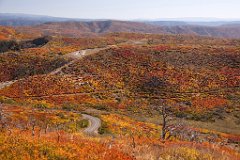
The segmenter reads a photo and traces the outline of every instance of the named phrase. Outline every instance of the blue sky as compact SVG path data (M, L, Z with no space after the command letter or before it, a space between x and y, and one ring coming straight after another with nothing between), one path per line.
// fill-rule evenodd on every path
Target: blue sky
M22 13L55 16L60 17L83 18L92 18L97 19L101 18L114 19L147 19L168 18L191 17L204 17L227 18L240 18L240 0L0 0L0 13Z

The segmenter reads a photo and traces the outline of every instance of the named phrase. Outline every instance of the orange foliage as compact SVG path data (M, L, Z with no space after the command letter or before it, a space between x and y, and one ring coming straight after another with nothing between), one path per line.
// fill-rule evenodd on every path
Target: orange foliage
M206 110L211 109L218 107L225 107L227 104L227 100L223 98L213 97L203 98L199 97L195 97L192 102L192 105L198 109L196 110L204 110L202 109Z

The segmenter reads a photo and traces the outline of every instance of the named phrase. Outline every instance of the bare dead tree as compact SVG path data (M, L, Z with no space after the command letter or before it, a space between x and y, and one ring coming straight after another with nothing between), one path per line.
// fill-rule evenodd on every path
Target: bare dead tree
M47 131L49 127L50 122L46 119L44 122L44 133L47 134Z
M34 118L33 119L31 118L30 117L31 121L30 119L31 123L30 121L31 125L32 129L31 128L32 132L32 136L35 136L35 132L36 122Z
M48 129L50 124L50 120L48 116L48 112L46 111L45 111L41 118L41 127L40 128L44 130L44 134L47 134Z
M4 114L2 105L0 102L0 118L1 132L5 127L4 118Z
M5 111L4 113L3 106L0 102L0 124L1 126L0 130L3 131L7 128L8 128L8 126L9 124L8 125L9 121L8 123L9 118L7 113Z
M132 140L132 146L134 150L136 148L136 144L135 139L133 132L132 133L131 131L130 136Z
M55 125L56 127L57 137L57 141L59 144L61 136L61 132L64 128L64 124L62 123L56 123Z
M32 112L29 116L29 123L31 127L32 135L33 136L35 136L35 128L37 125L37 120L34 114L34 109L32 109Z
M199 136L197 132L192 129L191 127L187 127L187 125L180 119L178 119L174 116L173 111L173 107L175 107L179 105L179 103L174 103L176 104L169 105L163 100L155 100L151 102L153 108L158 111L162 118L162 123L161 138L162 140L166 140L172 137L178 138L182 140L188 140L192 142L196 142L197 141Z
M153 100L151 103L153 109L157 111L162 117L162 122L161 139L164 140L165 140L169 137L166 137L167 133L169 132L169 128L170 128L169 122L173 120L173 118L171 110L171 106L168 106L164 100Z
M161 111L162 119L162 135L161 136L162 140L165 140L166 139L167 129L168 127L167 126L168 120L167 120L169 117L169 112L167 111L167 107L164 105L163 105L159 107L160 113Z

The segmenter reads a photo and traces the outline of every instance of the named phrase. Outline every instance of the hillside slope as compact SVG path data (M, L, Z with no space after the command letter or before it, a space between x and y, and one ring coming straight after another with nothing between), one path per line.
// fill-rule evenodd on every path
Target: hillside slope
M160 27L156 26L149 25L142 23L135 22L115 21L103 21L83 22L70 21L68 22L60 22L62 23L55 22L51 22L39 25L28 27L20 27L16 29L20 32L28 33L39 32L40 32L44 34L51 35L61 34L67 36L72 36L77 37L85 34L92 35L101 33L118 32L125 32L152 33L163 33L163 31Z
M145 33L158 34L191 34L195 35L215 37L234 38L240 38L240 29L239 25L228 25L215 27L203 26L184 25L174 26L161 26L149 24L139 22L119 21L115 21L109 20L107 21L102 21L80 22L75 21L61 22L50 22L34 26L23 27L19 27L16 29L20 32L31 34L29 33L41 33L47 35L57 35L62 34L60 35L67 36L76 37L84 35L95 35L104 33L121 32Z

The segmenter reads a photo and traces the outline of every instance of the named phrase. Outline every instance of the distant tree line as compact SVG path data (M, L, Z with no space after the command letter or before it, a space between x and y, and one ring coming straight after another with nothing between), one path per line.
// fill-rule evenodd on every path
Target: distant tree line
M12 40L8 41L0 41L0 51L1 53L4 52L11 50L19 50L20 48L18 47L20 47L18 43L16 41Z
M14 40L4 41L0 41L0 53L5 52L10 50L17 51L21 49L27 48L31 48L40 47L48 43L50 39L49 37L39 37L41 38L32 39L34 40L22 41L18 42Z

